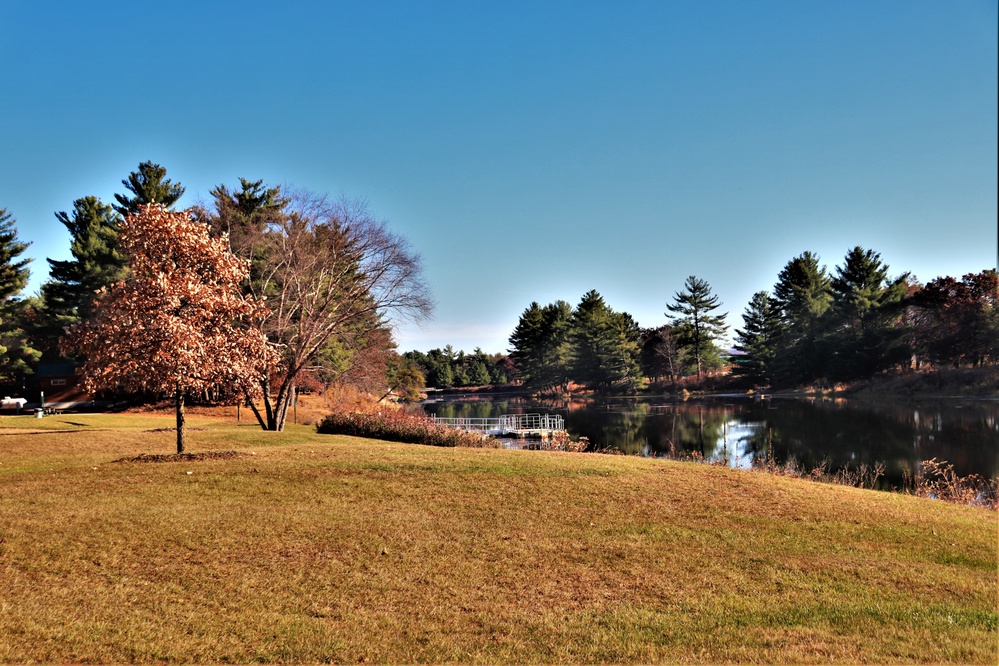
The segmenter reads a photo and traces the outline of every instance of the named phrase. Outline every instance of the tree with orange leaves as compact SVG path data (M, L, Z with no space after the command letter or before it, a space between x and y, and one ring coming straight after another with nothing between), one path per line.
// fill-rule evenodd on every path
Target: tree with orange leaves
M248 274L248 263L232 255L226 238L211 238L205 225L194 220L188 212L174 212L154 203L125 218L120 227L119 245L128 260L130 276L98 292L93 317L71 328L62 345L64 352L75 351L87 359L83 369L84 387L90 391L121 389L173 396L177 407L177 453L185 452L184 405L186 395L214 388L236 394L260 386L260 371L274 363L275 354L257 324L267 312L262 302L242 295L241 284Z

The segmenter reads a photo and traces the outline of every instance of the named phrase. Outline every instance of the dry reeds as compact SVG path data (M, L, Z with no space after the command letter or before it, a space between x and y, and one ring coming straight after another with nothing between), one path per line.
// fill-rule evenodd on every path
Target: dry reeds
M946 461L939 461L934 458L920 463L920 470L914 475L906 479L907 490L918 496L974 506L997 509L999 494L999 479L986 479L977 474L961 477L955 473L954 466Z
M484 437L480 434L462 431L436 423L428 416L408 414L395 410L388 410L383 412L370 413L354 412L336 412L325 417L317 428L317 433L348 435L389 441L447 447L499 448L499 443L495 440Z

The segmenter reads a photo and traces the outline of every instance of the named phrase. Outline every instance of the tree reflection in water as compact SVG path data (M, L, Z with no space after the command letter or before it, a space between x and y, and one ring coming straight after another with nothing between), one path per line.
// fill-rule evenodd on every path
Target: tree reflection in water
M953 463L958 474L995 478L999 472L999 400L925 400L909 402L865 402L840 399L755 399L743 396L719 396L678 401L642 398L535 400L516 398L432 403L425 405L426 412L440 416L486 418L512 413L561 413L572 438L587 437L594 449L616 449L627 454L672 457L699 457L743 468L768 455L781 465L792 458L805 470L828 461L830 472L883 462L886 466L885 485L901 485L904 472L916 472L920 461L935 458Z

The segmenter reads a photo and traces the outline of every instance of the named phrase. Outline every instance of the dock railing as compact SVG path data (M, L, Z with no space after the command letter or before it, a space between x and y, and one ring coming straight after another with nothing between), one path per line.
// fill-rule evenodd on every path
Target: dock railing
M434 417L435 422L446 426L473 432L480 432L484 434L501 435L511 434L518 435L536 434L542 436L565 429L563 415L539 414L517 414L488 418L448 418Z

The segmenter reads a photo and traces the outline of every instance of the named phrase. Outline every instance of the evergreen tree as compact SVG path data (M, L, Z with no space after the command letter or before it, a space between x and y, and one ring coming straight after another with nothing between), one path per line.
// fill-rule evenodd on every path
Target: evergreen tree
M472 355L467 357L467 360L470 365L469 377L472 385L481 386L491 384L491 377L490 368L493 364L489 356L485 354L481 348L476 347Z
M714 341L724 334L728 327L724 322L727 314L716 315L710 314L720 307L718 296L712 294L710 286L706 281L690 275L685 282L684 290L675 293L674 303L666 305L669 311L681 315L675 317L668 315L675 327L682 327L688 338L697 371L697 375L700 380L706 362L712 357L716 359L718 354Z
M773 364L779 352L779 344L783 327L780 310L775 300L766 292L761 291L754 294L743 316L744 329L736 329L736 342L735 349L744 353L745 357L736 364L736 372L757 382L768 383L773 379Z
M184 188L166 178L166 169L151 162L144 162L121 183L133 195L116 194L117 206L104 205L97 197L89 196L75 200L72 215L62 212L56 213L56 217L70 232L72 260L48 260L50 267L50 278L42 288L44 310L40 335L47 352L55 353L58 340L66 328L90 316L95 295L102 287L107 287L128 275L127 262L118 247L118 235L123 216L137 213L142 204L158 203L170 208L184 192Z
M290 199L281 196L280 187L266 188L262 180L252 181L240 178L240 191L231 191L224 185L218 185L210 192L214 200L215 214L204 215L213 235L228 233L231 249L236 255L249 260L251 264L250 282L255 292L260 293L260 280L266 269L268 253L272 251L272 240L268 238L267 231L268 224L283 220L286 214L286 208L290 203ZM270 296L280 290L275 286L266 296Z
M166 168L148 161L140 164L137 171L133 171L122 183L132 196L125 194L115 194L118 204L113 208L123 216L138 213L140 205L158 203L169 210L183 194L186 189L179 184L174 184L166 177Z
M546 334L541 357L542 371L541 375L543 383L550 387L559 387L568 392L570 377L571 357L570 338L573 322L573 310L571 305L563 299L545 306L542 310L542 322Z
M231 191L222 183L209 192L215 201L217 215L226 232L233 233L233 227L258 225L265 220L265 215L282 210L289 200L280 196L280 187L266 188L262 180L252 181L240 177L240 191Z
M5 209L0 208L0 303L7 303L22 292L27 285L30 274L28 267L30 260L26 258L18 259L30 245L17 239L16 221L10 213Z
M572 307L563 300L543 307L534 301L522 314L510 339L511 350L510 357L516 365L518 375L524 386L533 391L543 391L566 385L569 380L569 333L572 317Z
M406 402L418 402L426 386L425 377L417 363L397 354L393 354L389 363L387 375L388 381L388 391L384 397L394 393L402 400Z
M435 383L437 388L452 388L455 384L455 375L451 365L449 364L445 364L440 367L436 375L436 381Z
M25 377L31 373L41 354L28 342L25 328L29 310L25 301L19 297L27 284L31 273L28 267L30 259L20 257L30 245L19 240L16 229L16 222L6 209L0 209L0 385L20 394L25 388Z
M910 353L903 343L903 331L899 325L902 315L901 303L907 291L908 272L892 280L888 276L889 266L881 261L879 253L856 246L850 250L831 281L833 295L831 345L832 350L831 371L837 379L852 379L869 376L905 360Z
M825 355L821 342L824 316L832 302L831 283L824 266L820 266L818 256L807 251L788 262L779 274L773 297L780 311L783 323L779 344L781 351L774 363L775 376L785 383L795 383L809 381L823 376L825 371Z
M627 313L617 313L608 307L598 292L592 290L585 294L573 314L571 331L572 369L571 375L574 380L587 386L597 388L609 388L615 384L624 383L629 388L637 388L642 379L638 362L639 350L639 330L633 319Z
M56 213L56 218L70 231L72 260L47 260L50 267L50 278L42 287L44 307L44 324L43 335L47 351L54 351L59 338L66 328L90 316L96 292L127 276L127 262L118 248L117 240L120 218L110 206L103 204L97 197L89 196L75 200L72 215L62 212Z
M472 367L472 372L470 378L472 384L479 386L490 384L491 379L489 370L485 363L476 360Z

